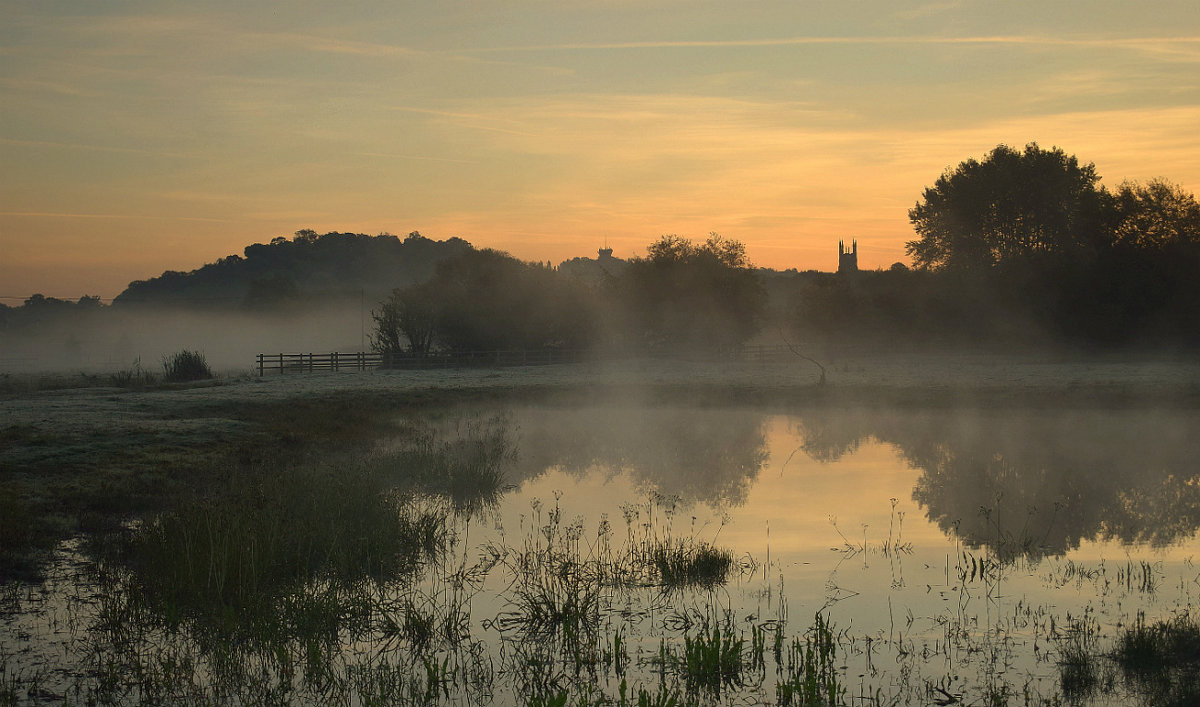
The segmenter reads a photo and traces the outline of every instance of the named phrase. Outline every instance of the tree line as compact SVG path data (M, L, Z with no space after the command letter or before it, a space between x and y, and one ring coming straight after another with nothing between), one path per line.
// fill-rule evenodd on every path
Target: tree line
M1000 144L981 160L969 159L944 173L908 213L917 238L906 244L914 268L899 267L868 277L807 283L796 310L801 324L814 335L846 340L876 338L947 344L1020 345L1052 343L1088 347L1193 346L1200 344L1200 206L1184 189L1159 178L1146 183L1125 182L1111 190L1101 185L1096 168L1057 148L1046 150L1033 143L1020 150Z
M744 244L713 234L700 244L676 235L664 236L647 247L647 254L624 261L613 258L608 270L601 269L591 277L582 277L576 269L523 262L495 249L473 250L439 263L431 280L396 289L374 312L376 351L423 356L435 349L454 351L513 349L546 349L642 352L736 352L759 330L767 296L758 276L746 257Z
M779 343L779 335L802 346L971 346L1196 347L1200 342L1200 209L1193 195L1164 180L1104 187L1095 168L1058 148L1047 150L1032 143L1020 149L999 145L981 159L971 158L944 172L908 212L916 237L906 244L912 264L859 273L782 272L753 267L741 242L714 233L700 241L668 234L650 243L643 254L622 261L605 249L598 260L579 258L558 265L524 262L498 250L478 249L459 237L437 242L413 232L406 237L303 231L259 244L188 273L172 272L132 284L114 300L113 308L158 305L295 313L331 294L364 301L372 307L374 349L420 356L439 350L551 349L643 353L696 351L732 356L757 337ZM73 303L34 295L20 307L0 307L0 326L13 330L84 317L109 308L90 296Z

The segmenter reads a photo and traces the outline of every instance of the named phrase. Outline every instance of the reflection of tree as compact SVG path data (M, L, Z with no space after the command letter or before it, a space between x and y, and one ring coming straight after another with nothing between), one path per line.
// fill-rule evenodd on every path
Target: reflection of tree
M1200 469L1194 464L1200 449L1200 419L1192 412L1152 414L1142 410L1085 412L952 410L895 413L830 411L819 413L820 422L802 421L802 429L819 431L805 446L816 459L834 459L855 446L847 442L848 431L858 428L861 439L870 436L895 445L907 461L922 472L912 494L936 524L974 546L986 546L1004 556L1058 554L1077 547L1082 540L1100 537L1162 546L1194 534L1200 526Z
M701 501L714 505L743 503L750 485L767 459L762 415L745 410L654 407L598 406L586 408L540 408L521 411L518 416L521 422L518 475L530 479L553 467L577 475L602 471L614 475L625 470L640 484L665 495L677 496L686 503Z

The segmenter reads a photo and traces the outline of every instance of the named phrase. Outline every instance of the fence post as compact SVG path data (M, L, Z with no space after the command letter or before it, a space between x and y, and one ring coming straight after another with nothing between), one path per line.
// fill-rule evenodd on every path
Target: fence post
M257 355L258 373L261 378L264 374L264 354L260 353Z

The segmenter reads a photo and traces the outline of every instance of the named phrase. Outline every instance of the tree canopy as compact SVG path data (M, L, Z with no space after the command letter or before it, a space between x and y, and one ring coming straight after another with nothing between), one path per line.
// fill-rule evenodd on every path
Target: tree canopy
M969 159L944 173L908 213L919 239L908 242L905 249L920 269L966 269L1008 264L1040 257L1086 254L1094 250L1101 235L1105 201L1093 163L1083 164L1057 147L1046 151L1033 142L1022 151L1000 144L982 160Z
M765 308L766 294L756 273L751 267L741 242L711 233L702 245L676 235L666 235L648 246L646 258L634 258L616 284L620 291L625 310L629 313L631 333L636 346L652 349L679 348L726 352L735 352L758 331Z

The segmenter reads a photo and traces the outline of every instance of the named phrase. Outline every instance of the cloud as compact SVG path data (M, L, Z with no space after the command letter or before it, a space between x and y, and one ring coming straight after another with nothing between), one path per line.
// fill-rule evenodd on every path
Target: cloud
M911 45L915 46L962 45L1020 45L1038 47L1120 48L1150 52L1167 52L1172 50L1190 56L1200 49L1200 37L1192 36L1162 37L1069 37L1045 35L929 36L802 36L748 39L660 40L613 42L587 42L484 47L465 50L475 53L562 51L716 48L745 48L820 45Z
M8 138L0 138L0 144L17 147L40 148L50 148L68 150L78 150L149 155L161 157L173 157L180 158L194 156L180 152L112 146L40 140L28 140Z

